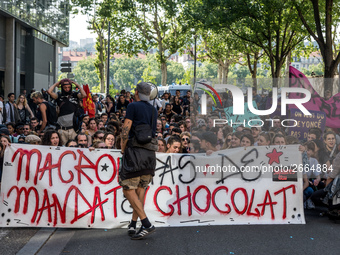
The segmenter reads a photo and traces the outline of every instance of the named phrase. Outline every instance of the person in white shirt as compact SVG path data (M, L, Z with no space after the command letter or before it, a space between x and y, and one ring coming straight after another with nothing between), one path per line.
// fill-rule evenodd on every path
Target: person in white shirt
M170 103L169 96L170 96L169 93L165 92L167 93L164 93L164 99L162 101L162 109L165 109L165 105L169 103Z
M152 105L153 105L158 112L160 114L162 111L163 110L161 101L157 98L156 98L153 100L147 101Z

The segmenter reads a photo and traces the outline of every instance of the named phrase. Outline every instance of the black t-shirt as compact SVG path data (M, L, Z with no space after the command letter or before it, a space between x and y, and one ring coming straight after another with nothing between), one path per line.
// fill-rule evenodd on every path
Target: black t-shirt
M113 105L112 106L109 112L107 112L110 116L110 113L115 113L115 109L116 107L115 102L112 102ZM105 103L108 109L109 105L108 102Z
M143 101L137 101L139 102L134 102L129 104L127 107L126 115L125 119L129 119L133 122L130 130L129 137L130 138L134 137L133 131L136 126L140 124L147 124L151 125L152 115L152 111L154 111L152 130L153 130L153 137L155 137L157 118L157 110L151 105L147 102Z
M56 109L51 102L44 101L41 103L45 104L46 108L46 112L47 124L45 125L56 125L57 119ZM37 117L39 121L42 121L42 114L39 107L37 113L37 114L36 118Z
M171 118L174 114L171 110L168 114L164 108L163 114L165 115L165 116L167 120L167 122L170 122Z
M125 100L124 104L122 104L120 100L119 100L117 104L117 110L122 110L127 109L128 105L129 105L129 101Z
M58 106L59 106L59 117L73 113L77 110L78 104L78 93L80 92L72 92L72 94L68 96L62 96L61 93L58 93L58 97L56 101Z
M177 106L174 102L172 105L173 106L172 110L177 114L180 115L182 113L181 106L178 104Z

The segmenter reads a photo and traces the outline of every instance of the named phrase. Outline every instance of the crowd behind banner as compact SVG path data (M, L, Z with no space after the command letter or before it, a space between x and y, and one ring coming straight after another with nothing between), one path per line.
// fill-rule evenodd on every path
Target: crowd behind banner
M224 124L214 126L214 120L226 118L224 108L232 106L232 93L224 93L221 108L214 107L212 102L208 102L208 115L200 115L201 102L198 92L192 95L191 91L186 91L185 95L181 95L181 91L177 90L175 94L166 93L148 103L154 105L158 112L156 136L158 140L158 152L169 153L205 153L209 155L215 151L238 147L301 144L300 150L302 154L305 171L304 178L304 200L306 208L314 208L315 204L322 204L322 199L326 194L324 189L336 176L340 169L340 144L339 129L324 128L309 128L307 139L299 140L296 136L288 135L289 130L283 127L279 116L272 117L273 121L271 126L267 123L262 127L245 127L240 124L237 128ZM12 143L22 143L36 145L113 149L120 149L121 128L124 121L128 105L134 102L134 95L129 91L122 90L118 95L108 95L104 98L98 94L92 93L92 100L94 104L95 116L90 116L84 111L83 99L89 97L81 86L68 79L62 79L46 90L36 91L32 90L28 95L25 89L21 95L9 93L5 104L4 97L0 97L0 133L1 137L0 150L0 174L2 174L3 156L5 148ZM268 96L258 94L253 89L253 97L258 109L265 109ZM323 166L329 171L323 172ZM54 92L59 87L59 93Z

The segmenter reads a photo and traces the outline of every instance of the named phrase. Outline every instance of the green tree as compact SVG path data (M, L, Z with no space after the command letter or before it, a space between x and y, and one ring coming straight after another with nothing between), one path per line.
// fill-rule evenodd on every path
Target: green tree
M316 65L310 65L308 69L306 68L302 68L302 73L303 73L307 76L311 76L313 72L316 76L320 76L324 74L324 64L322 63L320 63Z
M306 32L301 28L301 24L295 13L292 4L286 1L278 0L245 1L233 0L221 0L217 1L205 0L196 1L192 0L189 14L196 20L203 21L205 28L213 29L218 33L223 27L227 29L236 36L246 42L257 46L267 55L271 70L273 81L273 86L278 86L277 78L281 77L281 69L289 52L306 37Z
M146 61L140 58L131 57L123 56L124 57L116 58L113 63L114 64L110 65L110 77L113 77L115 72L120 69L128 70L129 73L133 75L133 80L135 81L131 81L133 85L134 84L141 79L143 72L146 67Z
M202 43L199 55L199 60L207 60L213 63L218 64L218 69L219 83L226 84L229 71L229 68L236 63L237 63L240 58L240 53L237 49L237 45L236 41L240 41L238 39L225 29L220 29L218 32L214 31L207 31L203 29L201 33Z
M106 48L108 41L105 37L105 33L107 29L107 19L98 17L99 16L94 16L90 22L90 24L89 28L92 30L96 32L97 36L96 41L95 48L97 52L96 57L94 64L100 80L101 91L103 92L106 91L106 84L107 62L107 57Z
M167 79L167 84L178 83L178 81L182 79L185 72L185 71L182 64L172 61L168 61L167 68L167 74L168 72Z
M247 66L252 78L253 87L257 88L257 73L258 65L259 61L263 55L260 51L260 48L253 44L249 45L247 43L243 42L244 50L245 48L244 52L246 59Z
M201 66L197 68L197 78L199 79L214 80L217 78L218 74L218 64L209 62L204 62Z
M340 62L340 50L339 45L337 46L335 42L339 39L337 30L340 24L340 20L339 16L340 10L340 4L339 0L313 0L307 1L295 0L291 0L293 3L302 22L304 27L310 35L318 44L324 63L324 78L333 78L337 70L336 69ZM325 91L329 90L333 92L333 85L330 79L325 79Z
M143 79L143 81L148 82L150 82L156 84L156 76L153 76L152 73L152 69L150 65L148 67L144 69L142 77Z
M157 56L154 54L147 54L147 56L145 60L144 58L145 68L150 66L151 67L151 71L150 75L154 77L155 77L155 84L157 85L162 84L162 74L157 61Z
M154 0L147 1L141 0L130 1L110 0L104 0L101 4L100 16L109 18L113 27L114 46L116 51L122 53L126 53L130 55L135 55L142 50L148 52L153 49L157 49L156 56L161 70L162 76L161 84L165 85L167 82L167 62L168 58L184 45L187 39L187 32L189 28L186 22L182 17L181 10L181 1L166 0L162 1Z
M182 79L179 81L183 84L193 84L194 69L192 65L191 67L190 67L186 69Z
M94 63L97 72L100 80L100 92L106 91L107 55L107 46L108 42L105 36L108 29L108 22L107 18L99 16L98 13L101 8L100 3L96 0L71 0L72 6L71 6L74 14L78 14L80 12L86 14L90 17L88 29L94 31L97 35L96 41L95 48L97 52L96 59Z
M87 58L82 60L77 63L76 67L73 68L74 79L80 84L88 84L90 88L94 87L99 85L99 78L96 71L94 63L95 63L95 59L90 57Z
M241 65L237 67L235 66L234 65L233 72L237 77L238 84L244 84L245 82L245 78L250 75L249 69L245 66L244 66Z
M133 85L134 83L134 78L133 74L130 73L129 70L125 69L118 69L114 74L114 78L118 89L121 90L126 89L124 90L129 90L132 84Z

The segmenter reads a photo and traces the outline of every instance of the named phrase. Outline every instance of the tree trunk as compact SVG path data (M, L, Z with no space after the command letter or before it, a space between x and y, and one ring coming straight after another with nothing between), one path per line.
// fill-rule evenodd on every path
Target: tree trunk
M227 59L222 66L221 64L221 72L222 80L222 84L227 84L227 80L229 71L229 67L230 65Z
M105 92L106 88L105 79L105 57L103 51L105 47L104 46L104 41L103 36L102 34L98 34L99 47L99 51L97 48L98 54L97 58L98 60L97 69L98 69L100 81L100 90L101 92ZM107 93L108 95L108 90Z
M327 70L325 66L324 81L324 95L325 97L325 93L328 89L331 93L332 96L333 94L333 85L335 72L335 68L327 67Z
M272 80L273 85L272 83L273 88L274 87L277 87L277 85L278 87L277 82L275 78L275 64L273 59L269 57L270 61L271 70Z
M161 65L161 77L162 75L161 82L162 86L166 86L167 82L167 67L166 62L162 62Z
M101 87L100 85L101 91L102 92L104 92L106 90L106 86L104 85L106 85L105 80L105 68L104 66L100 68L100 74L101 72L100 76L101 76L100 81ZM108 95L108 92L107 93Z
M221 64L218 64L218 78L219 84L222 84L222 69Z
M257 90L257 77L256 73L257 71L257 67L255 67L254 70L253 74L252 72L252 76L253 88L254 86Z
M281 69L284 62L284 58L283 60L276 59L275 61L275 65L273 62L272 66L275 66L274 70L272 70L273 87L278 87L279 85L279 79L281 75Z
M248 68L250 72L252 77L253 87L257 89L257 78L256 80L257 74L257 64L259 57L258 58L258 53L254 53L254 60L252 64L251 61L251 57L249 53L246 54L247 58Z
M286 62L286 66L285 81L285 87L289 87L289 69L291 61L291 51L290 50L288 54L287 55Z

